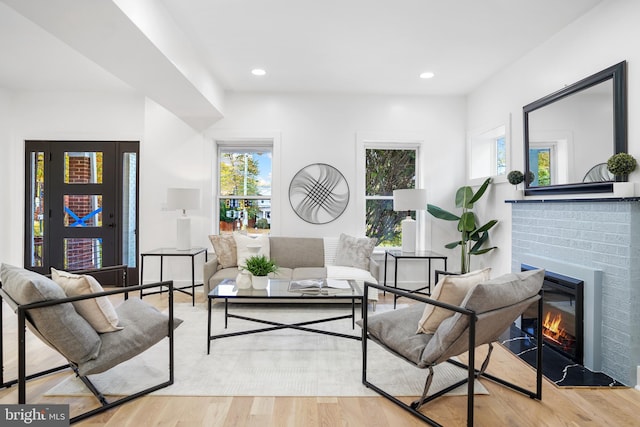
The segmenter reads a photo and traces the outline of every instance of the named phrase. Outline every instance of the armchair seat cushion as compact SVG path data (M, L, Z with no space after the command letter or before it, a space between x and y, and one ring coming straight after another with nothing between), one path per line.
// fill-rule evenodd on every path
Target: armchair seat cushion
M160 312L154 307L139 299L128 299L116 308L123 329L119 331L101 334L100 338L102 343L100 353L94 358L78 365L79 375L88 375L103 372L135 356L168 336L168 315ZM182 319L174 318L174 328L182 323Z
M432 334L416 334L415 322L421 318L424 308L424 304L413 304L408 307L382 313L371 316L367 318L369 336L385 348L392 349L396 353L410 362L416 365L420 363L424 349L433 336ZM362 320L357 322L362 327Z

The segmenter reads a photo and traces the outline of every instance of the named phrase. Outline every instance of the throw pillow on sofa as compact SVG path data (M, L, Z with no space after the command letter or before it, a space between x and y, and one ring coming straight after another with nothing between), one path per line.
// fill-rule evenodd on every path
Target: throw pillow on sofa
M336 255L335 264L339 266L355 267L365 270L369 269L370 258L377 242L377 238L357 238L341 233L339 240Z
M237 266L237 248L235 239L232 234L225 234L223 235L210 235L209 238L211 242L218 261L217 269L220 270L226 268Z
M264 255L268 260L270 257L270 244L268 235L260 235L254 238L240 233L232 233L236 243L237 253L237 265L242 268L246 266L246 259L254 255Z

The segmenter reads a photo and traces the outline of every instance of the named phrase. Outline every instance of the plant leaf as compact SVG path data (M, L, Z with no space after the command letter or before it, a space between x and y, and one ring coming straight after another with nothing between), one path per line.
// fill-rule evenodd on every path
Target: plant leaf
M455 241L457 242L452 242L445 245L445 248L450 249L452 249L460 245L461 245L462 242L460 241Z
M457 221L461 218L439 207L434 205L428 204L427 207L427 211L436 218L445 220L450 221Z
M456 202L456 207L467 209L473 208L473 202L471 202L473 195L473 190L468 186L463 186L458 189L456 193L455 204Z
M497 247L493 246L495 247L486 248L479 250L473 251L473 249L470 253L470 254L475 255L480 255L488 252L494 249L497 249Z
M480 233L484 232L490 229L495 225L496 225L498 221L496 220L492 220L488 222L481 227L476 230L479 234Z
M472 212L465 212L460 219L458 230L459 231L473 232L475 229L475 214Z
M472 207L474 202L480 199L485 192L491 182L492 178L487 178L481 185L476 193L472 197L470 201L469 202Z

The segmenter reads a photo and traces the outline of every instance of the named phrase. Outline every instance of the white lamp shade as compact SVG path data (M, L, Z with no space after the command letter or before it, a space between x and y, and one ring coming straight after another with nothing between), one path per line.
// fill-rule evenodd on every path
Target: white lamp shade
M196 188L167 188L167 209L179 209L183 210L196 209L200 208L200 190Z
M406 211L425 210L427 203L427 194L425 189L400 189L393 191L393 207L394 211Z

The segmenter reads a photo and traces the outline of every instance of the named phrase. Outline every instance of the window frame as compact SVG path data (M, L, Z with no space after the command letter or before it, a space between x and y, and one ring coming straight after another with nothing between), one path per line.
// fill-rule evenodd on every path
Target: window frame
M376 133L360 132L356 134L357 150L357 178L356 182L357 196L357 210L360 220L359 228L364 237L366 230L366 201L376 199L393 199L393 196L366 196L366 149L411 150L416 150L416 188L427 189L424 177L424 139L422 135L414 132L406 132ZM418 237L416 244L418 250L428 249L427 232L430 224L426 217L426 210L415 212ZM401 247L376 246L376 252L392 249L397 249Z
M271 205L270 212L270 226L269 233L273 233L275 229L279 229L281 210L274 203L277 184L280 175L276 173L279 167L279 162L276 155L277 145L275 136L269 137L234 137L214 138L214 158L212 168L212 215L213 223L211 228L214 234L220 234L220 218L219 207L221 200L233 199L252 200L269 200ZM235 151L260 151L264 152L269 151L271 154L271 194L267 196L222 196L220 189L220 170L219 165L222 152Z

